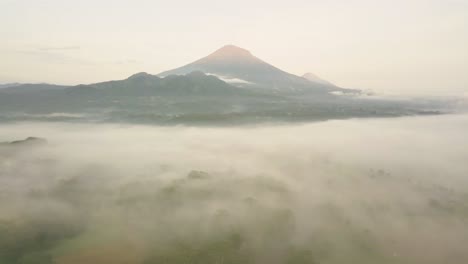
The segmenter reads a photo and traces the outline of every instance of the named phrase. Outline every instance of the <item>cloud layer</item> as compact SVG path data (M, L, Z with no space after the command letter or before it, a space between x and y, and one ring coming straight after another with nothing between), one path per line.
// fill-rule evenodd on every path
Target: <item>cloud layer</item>
M465 132L468 128L468 115L334 121L304 125L232 128L165 127L45 123L24 123L0 126L0 141L8 141L29 136L41 136L49 139L49 144L41 147L17 147L5 146L0 148L0 250L0 259L12 263L29 263L40 260L44 263L225 263L461 263L468 260L464 247L468 241L467 223L468 149Z

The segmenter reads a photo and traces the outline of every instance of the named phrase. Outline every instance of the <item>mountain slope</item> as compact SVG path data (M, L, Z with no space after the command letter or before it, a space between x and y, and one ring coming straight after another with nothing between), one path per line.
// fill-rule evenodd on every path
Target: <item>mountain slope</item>
M283 71L267 63L256 57L246 50L232 45L227 45L204 58L179 68L161 73L158 76L179 75L184 75L194 71L201 71L205 73L214 75L236 86L261 88L278 92L316 92L325 93L339 89L341 89L336 86L324 83L312 82L301 77Z
M0 89L0 92L4 93L13 94L35 93L43 92L48 91L52 91L63 90L71 86L58 85L41 83L39 84L19 84L11 85L7 87Z
M246 96L255 95L256 91L249 91L235 87L221 80L214 76L207 75L199 71L194 71L182 76L176 75L171 75L163 78L143 72L135 74L126 79L122 80L105 82L88 85L81 85L68 88L66 92L73 95L87 95L130 96L175 96L179 97L196 96L212 97L225 96Z
M0 84L0 89L8 88L18 86L23 84L19 83L7 83L5 84Z
M302 76L302 77L307 80L314 83L318 83L331 86L337 86L332 83L319 77L316 75L310 72L307 73Z

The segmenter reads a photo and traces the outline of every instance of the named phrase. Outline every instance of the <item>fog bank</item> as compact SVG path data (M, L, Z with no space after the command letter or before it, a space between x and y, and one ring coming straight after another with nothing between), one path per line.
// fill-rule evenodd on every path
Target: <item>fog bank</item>
M296 125L231 128L199 127L167 127L103 124L24 123L0 125L0 142L35 136L46 138L49 143L41 146L0 146L0 263L356 263L463 263L468 261L468 254L465 249L468 239L468 166L467 115L447 115L432 117L411 117L387 119L359 119Z

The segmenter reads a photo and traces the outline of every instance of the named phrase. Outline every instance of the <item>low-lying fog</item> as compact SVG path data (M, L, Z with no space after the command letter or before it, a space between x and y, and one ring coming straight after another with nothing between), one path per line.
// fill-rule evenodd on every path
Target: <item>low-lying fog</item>
M468 263L468 115L447 116L334 121L300 125L229 128L167 127L95 124L27 123L0 125L0 141L11 141L33 136L47 138L47 145L0 146L0 263L109 263L180 264L185 263L218 264L385 263Z

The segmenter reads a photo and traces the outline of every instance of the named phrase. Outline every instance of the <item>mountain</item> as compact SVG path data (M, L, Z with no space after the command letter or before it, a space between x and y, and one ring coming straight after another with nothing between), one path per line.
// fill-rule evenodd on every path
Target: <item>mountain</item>
M72 94L97 94L108 93L126 95L136 94L145 95L153 95L157 94L164 95L186 95L196 93L207 95L224 93L237 94L247 91L258 93L282 95L313 94L327 95L335 91L352 92L336 86L311 74L301 77L288 73L273 66L252 55L249 51L232 45L227 45L205 57L182 67L155 75L144 73L137 73L125 80L111 81L87 85L69 86L46 84L14 84L4 85L0 92L4 94L24 94L41 93L60 90L64 90ZM193 72L198 73L184 78ZM234 90L233 87L246 89Z
M151 124L224 124L228 125L267 122L298 122L356 117L396 116L433 113L426 104L417 104L410 101L391 101L362 99L358 96L341 96L345 93L356 93L356 90L343 89L323 80L312 74L307 74L301 77L283 71L263 61L244 49L228 45L201 59L180 68L156 75L140 72L125 79L73 86L66 86L46 84L26 84L0 89L0 122L36 121L107 122L125 122Z
M0 92L4 93L13 94L33 93L42 92L48 91L63 90L71 86L58 85L41 83L39 84L23 84L15 83L0 89Z
M313 83L319 83L324 85L335 86L334 84L326 80L325 80L310 72L307 73L302 76L302 77Z
M180 75L184 75L194 71L200 71L206 74L213 75L233 85L240 87L257 88L269 91L284 93L309 92L316 93L326 93L342 89L329 83L311 81L301 77L288 73L269 64L256 57L246 50L232 45L228 45L223 47L211 54L194 62L179 68L160 73L159 76Z
M135 74L123 80L105 82L88 85L82 85L71 87L66 89L67 93L73 95L87 95L128 96L176 96L180 97L195 96L213 97L214 96L243 96L252 95L256 93L246 90L240 89L225 82L214 76L207 75L199 71L194 71L184 75L170 75L163 78L143 72Z
M21 85L21 83L8 83L6 84L0 84L0 89L4 89L7 88Z

